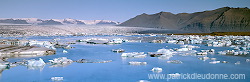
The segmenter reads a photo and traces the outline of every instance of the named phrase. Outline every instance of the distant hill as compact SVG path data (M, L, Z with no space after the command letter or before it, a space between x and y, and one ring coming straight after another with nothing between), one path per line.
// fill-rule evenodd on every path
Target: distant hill
M144 13L128 20L120 24L120 26L142 27L157 28L186 31L191 32L237 32L250 31L250 9L246 8L236 8L225 7L214 10L192 13L185 13L173 14L169 12L162 12L150 15Z
M115 25L119 24L119 22L107 20L79 20L67 18L65 19L46 19L30 18L1 18L0 21L0 25L3 24L22 24L37 25L92 25L107 24L115 24Z

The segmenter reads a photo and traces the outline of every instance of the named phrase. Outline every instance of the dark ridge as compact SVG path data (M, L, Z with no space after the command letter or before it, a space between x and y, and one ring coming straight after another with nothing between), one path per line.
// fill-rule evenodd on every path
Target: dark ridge
M144 13L128 20L120 24L120 26L142 27L155 28L168 29L175 30L179 30L198 33L196 32L232 32L249 32L250 30L250 24L249 26L250 20L250 11L247 7L243 8L236 8L224 7L218 9L207 11L191 13L185 13L173 14L169 12L160 12L155 14L149 15Z

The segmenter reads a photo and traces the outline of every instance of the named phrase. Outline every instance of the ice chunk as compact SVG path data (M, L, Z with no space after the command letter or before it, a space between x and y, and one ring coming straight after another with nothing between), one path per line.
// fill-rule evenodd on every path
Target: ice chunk
M162 48L164 49L159 49L155 52L161 53L165 55L172 55L172 51L170 49L166 49Z
M237 65L241 64L240 63L240 61L238 61L234 64Z
M136 58L142 58L146 57L146 53L145 55L144 52L134 52L130 53L122 53L121 57L125 57Z
M146 65L148 63L146 62L141 62L133 61L128 63L131 65Z
M107 60L93 59L92 60L86 59L80 59L74 62L81 63L105 63L112 62L112 60Z
M112 52L120 53L125 51L126 50L120 48L118 49L112 49Z
M205 61L209 59L210 58L206 56L204 57L199 58L200 60L204 60Z
M153 67L151 71L156 72L162 72L162 68L156 67L154 67L154 69Z
M183 62L179 60L170 60L172 61L167 61L167 63L180 64Z
M151 81L145 80L140 80L137 82L149 82Z
M250 62L250 59L246 59L246 62Z
M226 61L222 61L222 63L229 63Z
M219 62L221 61L212 61L208 63L212 64L221 63Z
M62 57L58 58L54 58L53 60L49 60L50 62L51 65L52 63L52 67L65 66L71 64L73 61L70 59L65 58L67 57Z
M205 52L199 52L195 54L199 55L207 55L209 53Z
M39 58L39 60L33 60L35 59L29 60L27 62L27 66L44 66L45 65L45 61L44 63L43 59Z
M63 81L63 77L51 77L51 80L54 81Z
M215 61L216 59L217 58L212 58L210 59Z
M177 41L175 40L171 40L167 41L167 43L177 43Z
M179 47L188 48L201 48L199 46L187 45L183 45Z
M68 53L68 51L64 50L63 49L63 53Z
M124 42L124 40L119 38L111 40L107 43L112 44L120 44Z
M188 51L193 49L191 48L179 48L181 49L176 49L176 51Z

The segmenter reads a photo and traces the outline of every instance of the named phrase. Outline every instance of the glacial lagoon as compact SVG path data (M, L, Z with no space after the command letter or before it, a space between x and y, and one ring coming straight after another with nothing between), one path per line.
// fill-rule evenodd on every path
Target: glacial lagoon
M120 48L125 50L124 54L125 53L134 52L155 52L159 49L169 49L180 48L181 44L161 43L148 43L151 41L157 39L165 39L166 37L162 35L156 36L137 35L131 36L123 36L115 35L117 36L107 35L92 35L88 36L41 36L19 37L14 39L22 39L44 41L50 41L55 38L60 39L61 42L74 42L77 44L69 44L75 48L69 49L56 48L56 55L51 55L38 57L20 58L10 58L6 61L13 62L32 59L37 59L41 58L47 63L52 59L62 57L67 57L67 58L75 61L80 59L97 60L112 60L112 62L102 63L78 63L74 62L68 65L56 67L46 64L45 66L37 68L19 65L15 67L1 70L0 82L53 82L50 77L63 77L63 80L59 82L138 82L141 80L153 82L177 82L181 81L186 82L198 82L196 81L211 82L209 81L218 82L224 81L229 82L234 82L238 81L243 82L250 82L250 62L245 61L250 59L250 56L234 56L220 55L216 52L227 50L234 50L230 47L218 47L206 46L203 44L189 44L192 45L201 47L192 49L198 51L203 50L214 49L216 53L212 54L208 53L207 57L211 58L215 58L220 61L226 61L229 63L220 63L214 64L208 63L213 60L209 60L203 61L198 58L203 56L189 55L173 55L173 57L160 59L156 57L151 57L148 55L144 58L121 58L122 53L115 53L110 50L114 49L118 49ZM245 74L245 79L240 79L234 80L230 79L205 79L207 80L201 79L151 79L147 76L150 74L174 74L177 73L187 73L191 74L195 73L202 74ZM109 39L120 38L128 40L136 40L132 42L125 42L121 44L114 44L110 45L102 44L88 44L84 42L76 42L76 40L85 39L90 38L104 38ZM147 65L128 65L132 61L147 62ZM159 67L163 69L162 72L154 72L150 70L155 67ZM169 63L166 62L170 60L179 60L183 62L179 64ZM1 37L1 39L12 39L15 37ZM68 53L63 53L63 50L67 50ZM240 64L234 64L238 61L240 61Z

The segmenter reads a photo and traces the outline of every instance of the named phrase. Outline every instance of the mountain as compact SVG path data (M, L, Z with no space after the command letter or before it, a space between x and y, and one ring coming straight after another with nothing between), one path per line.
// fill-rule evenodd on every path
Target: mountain
M57 21L50 19L52 20L45 20L40 23L37 24L39 25L63 25L61 22Z
M17 24L28 24L27 21L18 19L17 20L13 19L3 19L5 20L0 20L0 23L4 23Z
M185 13L173 14L169 12L162 12L150 15L144 13L126 21L120 24L120 26L124 26L141 27L158 28L175 30L179 30L193 32L233 32L250 31L250 24L249 26L250 20L250 9L246 8L236 8L225 7L214 10L200 12L190 13Z
M0 25L1 23L4 24L23 24L38 25L92 25L107 24L115 24L115 25L119 24L119 22L107 20L78 20L69 18L63 19L46 19L30 18L3 18L1 19L0 20Z
M83 22L88 25L95 25L108 24L112 24L116 25L120 23L119 22L107 20L80 20Z

